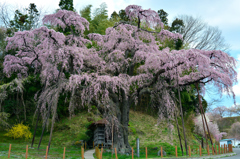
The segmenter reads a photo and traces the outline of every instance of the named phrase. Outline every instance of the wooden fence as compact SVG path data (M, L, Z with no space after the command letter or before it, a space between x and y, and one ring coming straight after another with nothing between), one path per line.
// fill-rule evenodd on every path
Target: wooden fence
M84 147L85 146L81 147L81 155L82 159L84 159ZM10 158L11 154L11 146L12 146L10 143L8 153L8 158ZM28 150L28 144L26 147L26 153L25 158L27 159L28 157L28 153L29 155ZM48 147L47 145L46 150L45 159L49 158L48 157ZM64 147L63 152L63 159L65 159L66 147Z
M232 148L232 144L226 145L224 143L224 146L220 147L220 145L216 146L215 144L215 149L212 145L212 154L215 155L229 153L233 152ZM103 149L102 147L101 149L101 151L97 145L95 148L95 153L98 159L102 159ZM199 154L199 156L202 156L202 148L200 144L199 146L199 150L197 147L196 152L196 154ZM191 153L192 151L190 146L188 146L188 150L189 154L188 152L189 157L191 157ZM148 158L148 151L147 147L145 147L145 151L146 159ZM132 147L131 149L131 153L132 159L134 159L134 151ZM114 148L115 156L116 159L118 159L117 151L116 148ZM207 155L209 156L210 154L209 145L207 145ZM175 145L175 156L178 157L177 145L176 147ZM161 155L161 159L163 156L163 149L164 148L160 147ZM224 151L220 151L220 149L224 149ZM217 150L217 146L218 148L218 153Z
M218 145L218 150L216 145L215 144L215 149L213 145L212 147L212 155L222 154L229 153L233 152L232 148L232 144L226 145L225 144L222 146ZM96 146L95 149L95 153L98 159L102 159L103 151L103 146L100 151L99 146ZM197 147L196 150L196 154L199 154L199 156L202 156L202 149L200 144L199 146L199 150ZM84 146L82 146L81 149L81 155L82 159L84 159ZM11 150L11 144L9 145L8 158L10 158ZM145 147L145 151L146 159L148 158L148 151L147 147ZM26 147L26 153L25 158L27 159L28 157L28 144ZM118 156L116 148L114 148L115 156L116 159L118 159ZM189 157L191 157L191 151L192 151L190 146L188 147ZM63 159L65 159L66 146L65 148L64 146L63 153ZM48 155L48 145L46 148L46 152L45 159L47 159ZM175 145L175 156L178 157L177 145L176 147ZM134 159L134 151L132 147L131 150L132 159ZM207 145L207 155L210 155L209 145ZM160 147L161 155L161 159L163 156L163 149L164 148ZM86 142L85 144L85 149L86 147Z

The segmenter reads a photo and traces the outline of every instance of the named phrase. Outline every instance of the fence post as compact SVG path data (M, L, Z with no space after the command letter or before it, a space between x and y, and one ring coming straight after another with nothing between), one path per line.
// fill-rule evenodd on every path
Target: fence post
M199 153L200 157L202 154L201 149L201 145L199 145Z
M161 159L163 156L163 151L161 146Z
M220 151L220 142L218 145L219 154L221 154Z
M207 143L207 149L208 157L210 155L209 150L209 145Z
M85 149L86 151L86 146L87 144L85 140L85 142Z
M46 154L45 159L47 159L48 153L48 145L46 149Z
M190 144L189 147L189 157L191 157L191 153Z
M133 146L132 148L132 159L134 159Z
M27 159L28 153L28 144L26 147L26 159Z
M65 159L65 148L64 146L63 158L64 159Z
M10 143L9 147L8 158L10 158L11 145Z
M147 147L145 147L146 157L146 159L147 159Z
M116 148L114 148L115 150L115 155L116 159L118 159L117 154Z
M175 151L176 157L178 157L177 150L177 146L175 146Z
M103 150L103 146L101 149L101 159L102 159Z
M82 146L81 151L81 153L82 159L84 159L84 148Z
M93 149L94 147L94 140L93 142Z

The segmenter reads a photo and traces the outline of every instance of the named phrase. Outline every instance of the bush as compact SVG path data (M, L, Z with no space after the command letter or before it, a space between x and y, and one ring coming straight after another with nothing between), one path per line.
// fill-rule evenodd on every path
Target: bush
M19 138L25 138L26 140L32 137L32 132L31 134L30 129L29 127L24 125L21 123L19 124L15 124L9 131L8 129L8 133L7 133L3 136L6 136L14 138L14 139Z

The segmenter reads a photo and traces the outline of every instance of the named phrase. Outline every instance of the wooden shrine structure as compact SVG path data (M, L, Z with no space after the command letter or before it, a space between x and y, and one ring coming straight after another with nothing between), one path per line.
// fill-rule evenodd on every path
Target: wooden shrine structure
M94 131L93 139L94 143L94 147L99 145L103 144L103 147L111 147L112 143L111 135L110 134L107 138L105 131L105 125L109 122L105 119L101 119L101 120L95 122L90 125L89 128L90 129Z

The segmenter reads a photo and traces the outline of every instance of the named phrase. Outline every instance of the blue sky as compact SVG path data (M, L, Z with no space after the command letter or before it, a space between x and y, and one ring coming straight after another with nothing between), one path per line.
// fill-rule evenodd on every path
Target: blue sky
M222 32L223 37L225 38L226 42L230 44L231 48L230 55L240 61L240 4L240 0L176 0L88 0L84 1L80 0L74 0L74 5L76 10L78 11L85 6L89 4L93 4L93 9L99 7L100 4L104 2L108 5L109 16L114 10L118 12L121 9L125 9L126 6L133 4L140 5L144 9L148 9L150 8L156 11L160 9L164 10L169 14L168 18L170 24L175 16L183 14L202 17L200 18L212 26L217 26ZM31 3L35 3L38 7L42 7L45 11L46 10L50 13L59 7L58 6L59 0L26 0L22 1L16 0L8 0L6 3L21 7L27 7ZM213 99L219 99L220 97L213 88L209 86L208 91L206 91L205 97L209 102ZM228 107L233 105L233 98L228 98L223 93L222 102L216 105L224 105ZM240 104L240 82L234 86L234 91L236 95L236 102ZM240 66L239 64L237 70L239 74L240 74ZM238 81L240 81L240 75L238 76Z

